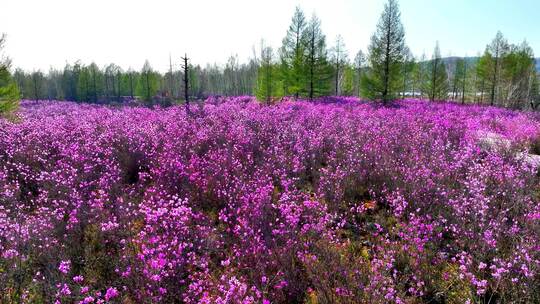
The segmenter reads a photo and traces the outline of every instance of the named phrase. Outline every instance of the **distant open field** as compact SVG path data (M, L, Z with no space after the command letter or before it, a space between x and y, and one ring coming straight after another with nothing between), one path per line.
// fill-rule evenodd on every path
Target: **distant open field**
M428 303L536 302L540 301L540 227L539 182L540 118L538 114L483 107L405 100L388 107L360 102L354 98L324 98L315 102L287 101L266 107L249 96L207 100L204 107L192 106L190 115L180 106L167 108L111 107L60 102L22 102L18 120L0 121L0 302L42 303L198 303Z

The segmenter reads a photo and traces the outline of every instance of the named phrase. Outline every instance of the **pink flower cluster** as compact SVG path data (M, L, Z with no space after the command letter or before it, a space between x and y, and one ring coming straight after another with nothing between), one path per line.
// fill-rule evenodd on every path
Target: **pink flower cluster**
M540 300L540 244L539 163L532 147L540 138L540 120L537 115L494 108L405 100L386 108L349 98L327 98L313 102L288 100L273 106L260 105L252 97L212 98L203 105L193 105L189 116L183 107L160 108L108 107L59 102L23 102L18 121L0 121L0 302L91 303L327 303L512 302L532 302Z

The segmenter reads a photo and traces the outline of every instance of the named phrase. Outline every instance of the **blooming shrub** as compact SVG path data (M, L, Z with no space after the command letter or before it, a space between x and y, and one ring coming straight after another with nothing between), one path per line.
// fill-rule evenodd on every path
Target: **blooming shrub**
M193 106L188 116L183 107L166 108L108 107L59 102L23 102L19 122L0 121L0 303L97 303L412 303L539 302L540 298L540 216L538 172L534 154L540 138L540 119L532 114L492 108L406 100L389 107L380 107L350 98L328 98L313 102L285 100L274 106L262 106L249 97L211 97L204 107Z

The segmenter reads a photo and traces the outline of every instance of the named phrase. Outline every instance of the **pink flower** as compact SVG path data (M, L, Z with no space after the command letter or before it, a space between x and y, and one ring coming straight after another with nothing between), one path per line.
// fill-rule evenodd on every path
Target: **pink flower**
M70 261L61 261L61 262L58 267L58 270L63 273L66 274L70 271L70 267L71 263Z
M105 300L109 301L109 300L118 296L119 294L118 290L114 287L111 287L107 289L105 296Z

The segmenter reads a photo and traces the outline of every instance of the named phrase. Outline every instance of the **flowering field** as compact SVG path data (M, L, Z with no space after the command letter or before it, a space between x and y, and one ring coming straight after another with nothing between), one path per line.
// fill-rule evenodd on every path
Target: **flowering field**
M0 121L0 303L426 303L539 303L540 297L540 220L538 160L540 137L540 119L530 114L490 108L406 100L387 108L343 98L328 98L315 103L287 101L274 106L262 106L247 96L227 99L209 99L203 109L193 105L192 116L186 116L184 108L152 109L132 107L114 108L59 102L24 102L18 122Z

